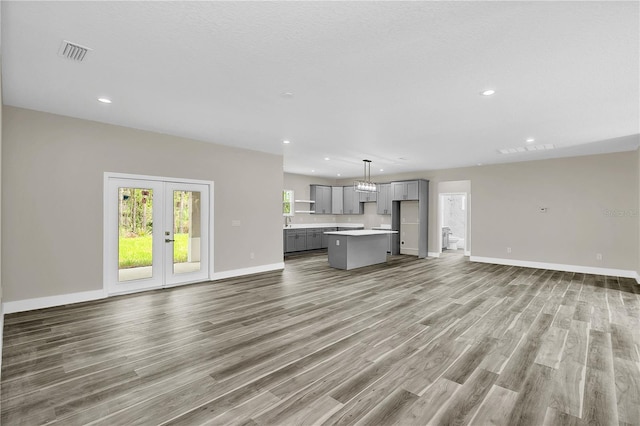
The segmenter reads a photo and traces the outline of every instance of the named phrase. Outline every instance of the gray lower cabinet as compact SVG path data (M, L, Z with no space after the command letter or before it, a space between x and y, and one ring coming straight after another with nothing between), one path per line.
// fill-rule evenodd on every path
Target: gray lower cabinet
M379 189L376 206L377 208L377 214L382 215L391 215L392 204L391 189L391 184L379 184Z
M322 238L322 248L328 248L328 244L329 236L325 234L324 233L324 232L328 232L337 231L337 228L323 228L322 231L323 231Z
M418 181L402 181L400 182L392 182L391 185L392 200L396 201L409 200L418 200L419 186Z
M328 240L324 234L324 232L337 230L337 228L305 228L303 229L288 229L284 230L284 253L290 253L309 250L314 250L328 247Z
M306 231L306 250L313 250L322 248L322 228L307 228Z
M331 201L332 209L331 214L343 214L343 198L344 196L343 187L339 186L331 187L332 192Z
M285 252L288 253L306 250L307 240L307 234L306 229L288 229L284 231L284 236Z
M360 201L359 194L352 186L345 186L343 189L343 210L344 214L364 214L364 209L363 205Z
M284 231L284 249L285 253L295 252L296 250L296 230L288 229Z
M313 208L316 214L332 214L332 189L330 186L318 185L310 185L310 198L314 201Z
M297 229L296 231L295 229L296 234L295 247L295 251L303 251L307 249L307 234L306 229Z

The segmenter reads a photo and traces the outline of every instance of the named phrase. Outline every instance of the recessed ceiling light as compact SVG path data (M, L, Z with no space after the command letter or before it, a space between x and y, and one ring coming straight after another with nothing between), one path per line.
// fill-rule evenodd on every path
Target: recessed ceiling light
M385 170L383 169L379 169L380 172L383 172Z
M527 138L526 141L526 143L531 143L535 142L535 139L533 138Z
M329 157L325 157L324 159L325 161L329 161L331 159Z
M107 104L111 104L113 102L109 99L104 97L102 97L98 98L98 100L99 102Z
M342 175L339 173L337 173L337 176L339 177Z
M477 163L477 166L481 166L484 164L482 163Z
M291 92L285 92L281 93L281 96L286 99L292 99L294 96L295 95Z
M288 140L283 140L283 144L290 144L290 141Z
M495 90L491 89L488 89L481 92L481 95L486 96L490 96L494 94L495 94Z
M316 171L312 169L311 171L312 173Z

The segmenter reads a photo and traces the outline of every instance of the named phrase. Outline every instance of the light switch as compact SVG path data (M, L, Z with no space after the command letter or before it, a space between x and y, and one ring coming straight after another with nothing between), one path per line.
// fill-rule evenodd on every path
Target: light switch
M240 220L232 220L232 227L239 227L241 223Z
M336 240L336 246L339 246L340 244L340 240Z

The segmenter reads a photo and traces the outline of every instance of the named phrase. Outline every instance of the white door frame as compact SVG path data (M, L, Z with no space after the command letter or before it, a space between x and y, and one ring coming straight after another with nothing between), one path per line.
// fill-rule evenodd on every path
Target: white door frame
M112 230L109 226L109 205L110 201L109 196L109 183L110 179L125 179L134 181L139 180L165 182L183 184L198 184L208 186L209 190L208 196L209 200L208 237L208 256L209 266L207 279L212 280L214 273L214 182L210 181L159 176L142 175L111 172L105 172L103 180L103 288L104 294L107 296L136 292L141 290L117 292L111 292L108 285L110 277L109 267L112 259L109 258L110 254L106 248L108 239ZM195 282L202 282L202 280L196 280L167 285L164 288L175 286L191 284Z
M442 239L443 215L443 209L444 197L450 195L461 195L465 196L465 207L466 211L465 222L465 233L464 238L465 240L464 255L469 257L471 252L470 231L470 221L471 217L470 206L470 198L471 194L467 192L439 192L438 197L438 253L442 253Z

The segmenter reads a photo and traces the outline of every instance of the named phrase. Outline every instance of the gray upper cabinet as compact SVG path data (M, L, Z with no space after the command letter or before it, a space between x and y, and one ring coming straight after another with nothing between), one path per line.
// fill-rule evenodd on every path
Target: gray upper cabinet
M376 192L360 192L359 195L359 201L362 202L376 202L378 193Z
M400 182L391 182L392 201L411 200L418 200L419 181L402 181Z
M391 184L378 184L379 190L377 198L377 214L382 215L391 215L392 204L391 189Z
M343 210L344 214L364 214L364 209L363 204L360 202L359 193L355 191L354 186L345 186L343 189L344 200L343 203Z
M337 187L331 187L332 194L331 203L332 208L331 211L332 214L343 214L343 206L344 198L343 200L344 195L342 185Z
M332 190L330 186L318 185L310 185L310 197L314 202L314 208L315 214L332 214Z

